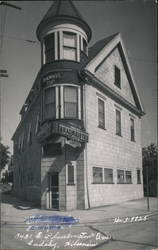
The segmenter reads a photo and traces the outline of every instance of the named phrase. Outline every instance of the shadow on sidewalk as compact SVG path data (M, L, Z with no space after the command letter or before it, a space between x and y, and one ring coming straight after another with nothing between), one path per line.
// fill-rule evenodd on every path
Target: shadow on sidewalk
M28 201L20 200L20 199L16 197L10 192L11 193L2 193L1 196L1 203L4 204L9 204L13 206L15 208L21 210L26 210L39 209L41 208L37 205L33 203Z

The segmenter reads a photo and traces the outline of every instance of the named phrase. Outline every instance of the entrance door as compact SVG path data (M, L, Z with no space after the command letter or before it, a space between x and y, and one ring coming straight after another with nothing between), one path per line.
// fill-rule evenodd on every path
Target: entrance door
M50 208L57 209L59 209L59 187L58 174L59 173L55 172L50 174L50 179L49 177L50 181Z

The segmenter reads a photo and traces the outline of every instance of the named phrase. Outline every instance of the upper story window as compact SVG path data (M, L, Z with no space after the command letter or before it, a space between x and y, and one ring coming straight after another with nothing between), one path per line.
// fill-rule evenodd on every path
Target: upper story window
M122 136L121 135L121 112L118 110L116 110L116 135Z
M131 141L135 141L135 133L134 120L133 118L130 118L130 131L131 137Z
M54 33L47 35L44 40L45 46L45 62L48 63L53 62L51 61L55 60L55 46L54 37Z
M65 59L72 60L76 61L77 59L77 35L75 33L67 32L63 32L63 58Z
M104 129L105 127L105 112L104 105L104 101L98 98L98 125L99 127Z
M114 75L115 73L115 78L114 82L117 87L121 88L121 72L119 68L115 65L114 72L115 70Z
M87 43L85 39L83 37L83 51L86 55L87 53Z
M47 88L44 91L43 113L43 119L60 119L58 118L65 119L81 119L81 98L80 87L68 85L57 85L59 86L55 86Z
M78 102L77 89L76 87L66 86L64 88L64 117L67 118L77 118L78 116Z
M50 87L52 88L47 88L45 89L44 98L44 118L46 119L55 118L56 111L55 102L55 88Z

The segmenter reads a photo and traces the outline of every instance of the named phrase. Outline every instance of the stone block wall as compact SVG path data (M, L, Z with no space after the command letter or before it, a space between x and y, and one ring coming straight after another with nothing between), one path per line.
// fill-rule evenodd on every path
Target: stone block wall
M90 205L91 207L104 205L114 203L125 200L136 199L143 197L143 193L142 176L141 177L141 184L137 184L137 169L140 169L142 174L142 165L141 142L141 123L140 118L130 112L130 111L114 102L113 100L102 93L95 88L89 85L86 86L87 89L86 94L87 102L86 111L87 115L86 122L87 126L86 129L89 134L89 141L87 145L87 154L88 176L88 189L90 200ZM93 184L93 167L109 168L113 169L113 176L114 184ZM105 105L105 129L98 128L98 96L100 99L102 95ZM132 171L132 184L117 184L117 170ZM116 117L115 110L119 108L121 112L121 118L122 136L116 135ZM131 141L130 134L130 120L131 114L134 119L135 127L135 142Z

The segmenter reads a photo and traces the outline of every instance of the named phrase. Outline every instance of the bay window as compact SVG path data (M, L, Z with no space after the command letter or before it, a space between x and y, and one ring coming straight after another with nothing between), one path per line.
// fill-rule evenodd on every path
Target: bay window
M78 116L78 104L77 89L76 87L66 86L64 88L64 117L67 118L77 118Z
M67 32L63 32L63 58L68 60L72 60L76 61L77 59L77 35L75 33Z
M44 118L46 119L55 118L56 113L55 100L55 88L51 88L53 87L45 89L44 104L45 108L44 106Z
M81 110L80 104L81 106L80 97L80 88L76 86L66 85L56 85L58 86L49 87L44 90L43 114L43 119L59 119L57 118L64 119L81 119L80 108Z
M54 37L54 33L47 35L44 40L45 48L45 59L46 63L49 63L53 61L54 59L55 61L55 46Z

